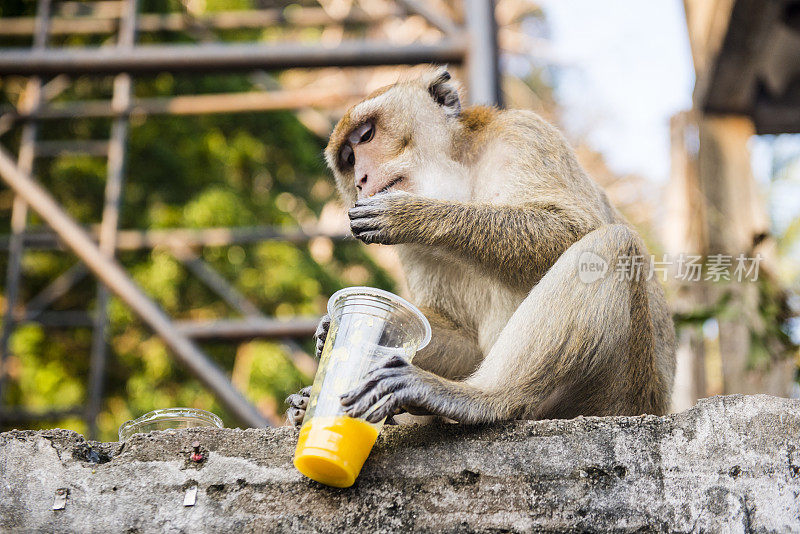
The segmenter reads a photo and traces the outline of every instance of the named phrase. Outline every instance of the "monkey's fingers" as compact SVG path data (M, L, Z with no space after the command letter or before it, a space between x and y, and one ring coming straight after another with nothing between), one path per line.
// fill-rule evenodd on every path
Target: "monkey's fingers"
M351 219L355 217L377 216L385 212L387 208L382 199L375 197L371 197L371 198L359 200L354 206L348 210L348 214Z
M294 408L289 408L286 413L286 416L288 424L297 428L301 425L305 415L305 409L302 410Z
M389 245L398 243L398 237L389 224L386 212L386 208L384 204L366 198L365 201L372 201L375 203L367 205L357 205L349 210L350 223L351 231L356 238L368 244L372 243L385 244Z
M379 378L368 378L354 389L340 396L340 402L346 409L354 404L377 385L380 380Z
M380 383L388 378L392 378L392 376L387 376L383 374L379 375L370 375L368 374L362 383L352 390L344 394L340 395L340 401L343 406L348 407L354 404L360 400L371 391L375 389ZM399 373L395 373L396 377Z
M351 230L356 231L361 231L376 230L381 227L381 222L377 216L368 215L368 216L361 217L351 218L350 224Z
M393 244L389 238L385 229L378 217L368 216L362 218L355 218L351 219L351 231L356 238L367 244L375 243L386 244Z
M377 407L370 413L366 416L366 420L371 423L377 423L385 417L390 417L402 413L407 412L413 415L433 415L425 402L420 402L419 389L404 383L402 386L390 392L381 399L376 402Z
M290 408L293 408L305 410L308 406L309 396L298 393L299 394L292 394L286 399L286 403L289 404Z
M354 232L354 236L366 244L378 244L391 245L396 243L390 239L386 237L385 233L381 231L369 231L367 232Z
M378 423L384 418L392 416L402 410L398 401L397 396L393 393L389 393L383 398L383 402L373 411L366 417L367 422L372 423Z
M316 357L319 359L321 355L327 336L330 325L330 316L326 314L321 319L318 325L314 335L316 343Z
M293 394L286 398L285 402L290 405L286 413L288 423L296 427L300 426L305 415L306 409L308 405L310 394L312 387L308 386L300 390L297 394Z
M359 417L364 415L382 398L388 394L404 387L408 381L412 372L411 364L401 357L394 355L385 359L368 372L363 383L353 390L341 396L340 401L345 408L346 413L352 417Z
M352 417L359 417L368 412L371 407L375 406L377 402L387 394L400 387L400 378L395 376L369 380L353 392L344 396L341 399L342 404L345 408L346 413Z
M289 407L305 409L308 403L312 387L313 386L307 386L303 388L297 393L290 395L284 401L291 406Z
M351 405L364 395L371 389L375 387L378 382L383 380L400 376L406 373L405 367L410 367L411 364L401 357L394 355L379 362L365 374L364 380L359 386L347 393L340 396L341 401L344 406Z

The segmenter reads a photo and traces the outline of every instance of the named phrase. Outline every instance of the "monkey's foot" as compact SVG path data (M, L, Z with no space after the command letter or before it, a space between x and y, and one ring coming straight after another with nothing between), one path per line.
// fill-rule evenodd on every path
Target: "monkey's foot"
M367 375L364 382L355 389L339 397L346 413L352 417L361 417L368 413L366 420L371 423L375 423L406 410L416 414L429 413L437 396L435 385L437 381L435 376L411 364L400 356L390 356L377 364ZM374 407L374 411L367 413Z
M329 315L325 314L321 319L318 325L314 335L316 346L315 350L317 359L321 358L321 355L327 336L330 325L331 320Z
M311 390L311 386L307 386L299 391L297 394L293 394L288 397L285 402L290 405L286 413L287 417L287 422L297 428L301 426L308 404Z

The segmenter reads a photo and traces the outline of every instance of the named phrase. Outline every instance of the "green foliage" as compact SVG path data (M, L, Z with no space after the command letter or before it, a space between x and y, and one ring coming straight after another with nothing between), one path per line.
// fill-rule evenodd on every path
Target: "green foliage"
M66 354L60 353L59 348L46 343L46 335L41 327L34 325L26 325L18 329L11 345L11 349L18 359L19 371L17 384L21 393L31 399L27 407L34 409L46 408L48 398L58 399L66 405L76 405L84 401L83 385L76 377L72 376L70 363L63 358Z
M777 281L768 273L762 272L757 280L744 282L748 284L757 284L758 313L756 317L745 317L741 304L741 296L734 285L742 282L722 281L712 283L720 290L715 301L704 307L695 307L691 311L672 314L677 329L700 326L710 319L746 321L750 331L748 351L747 369L767 370L776 361L791 357L797 353L798 346L790 336L790 320L793 315L788 303L786 294Z
M225 115L131 118L126 163L126 180L120 226L127 229L201 228L270 225L292 229L299 221L312 221L335 196L322 156L324 141L305 128L290 111ZM328 294L357 282L393 290L393 280L372 261L361 243L335 243L330 260L316 261L307 246L269 241L261 243L199 249L200 256L250 299L263 313L282 317L322 315ZM216 411L231 426L235 422L126 306L112 297L109 307L109 360L107 365L104 403L98 421L101 439L114 440L120 423L151 410L173 406L189 406ZM91 328L47 328L28 323L16 329L13 338L5 403L31 410L63 409L86 404ZM119 252L118 257L137 283L175 319L210 319L232 317L236 315L166 249ZM240 344L208 344L203 347L260 409L283 411L282 399L309 381L295 368L282 345L261 340ZM105 158L85 156L62 156L37 160L36 176L76 219L85 224L98 224L102 213L106 172ZM217 75L209 76L161 74L135 80L135 94L140 97L256 90L247 75ZM72 255L61 251L27 251L23 264L22 301L28 300L76 261ZM39 137L46 139L108 139L110 127L109 119L80 119L49 121ZM112 77L78 77L57 99L65 101L108 98L112 94ZM50 308L60 312L93 310L97 284L89 276ZM164 12L180 8L176 1L150 0L141 2L141 11ZM207 10L253 8L252 1L216 0L207 2ZM30 3L3 3L2 16L30 14ZM79 417L39 424L87 431ZM0 100L14 102L14 87L10 80L0 80ZM0 206L0 225L8 229L11 208L8 202ZM18 127L0 141L13 149L19 141ZM141 35L141 42L165 40L165 36ZM94 44L93 37L84 37L70 44ZM4 273L7 256L2 256L0 268ZM312 351L311 340L303 340L307 351ZM4 47L13 41L0 37ZM40 224L32 214L30 224Z

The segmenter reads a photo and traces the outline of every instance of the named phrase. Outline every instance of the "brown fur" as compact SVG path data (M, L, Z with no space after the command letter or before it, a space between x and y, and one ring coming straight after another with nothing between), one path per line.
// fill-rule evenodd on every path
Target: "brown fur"
M470 132L477 132L486 128L492 121L496 119L499 112L496 108L481 106L474 106L463 110L459 118L459 122Z
M484 107L460 108L455 87L446 71L433 70L417 80L401 82L378 91L349 111L334 130L325 153L343 198L348 203L354 235L365 242L398 245L413 297L430 319L434 330L432 343L415 357L416 367L399 372L394 362L384 381L348 396L349 409L357 416L382 394L392 399L379 415L396 406L472 423L519 417L563 417L667 412L674 371L674 331L661 289L656 280L617 280L613 269L619 257L648 254L640 239L608 201L604 192L584 173L562 135L533 113ZM576 261L588 250L609 262L610 274L598 281L587 285L578 280ZM338 155L350 132L366 121L376 123L375 139L354 145L355 167L341 165Z

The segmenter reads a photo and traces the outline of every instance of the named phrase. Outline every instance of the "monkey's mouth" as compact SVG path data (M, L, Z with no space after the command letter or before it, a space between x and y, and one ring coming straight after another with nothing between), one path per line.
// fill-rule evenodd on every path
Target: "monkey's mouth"
M385 186L383 188L376 192L376 194L380 194L381 193L386 192L390 189L404 180L404 176L399 176L391 181Z

